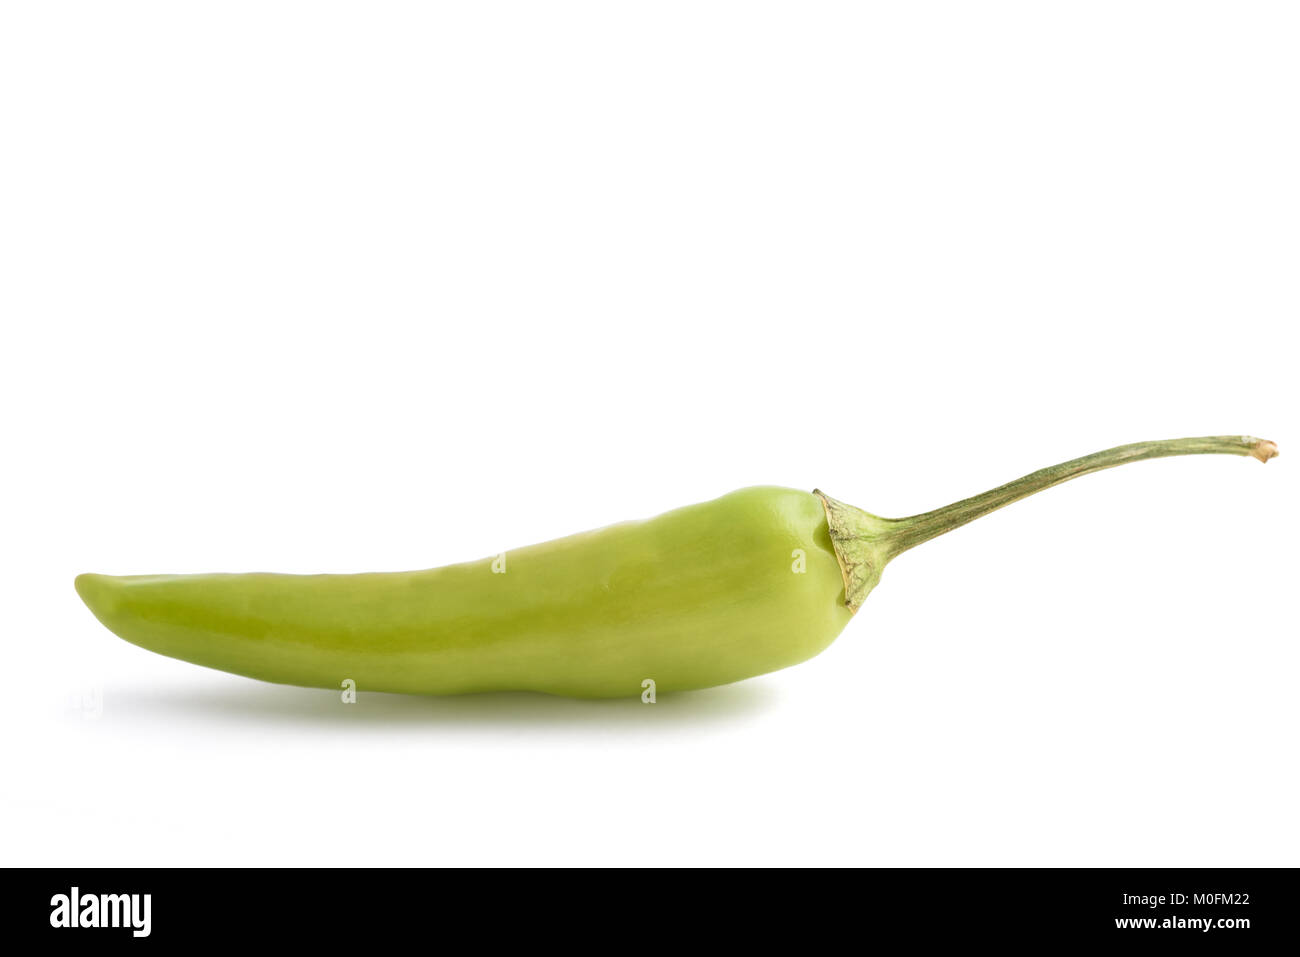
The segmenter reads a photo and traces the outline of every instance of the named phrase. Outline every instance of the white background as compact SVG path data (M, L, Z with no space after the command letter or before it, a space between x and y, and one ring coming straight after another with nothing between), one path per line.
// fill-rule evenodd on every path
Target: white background
M0 312L3 324L3 861L12 865L418 864L1300 865L1298 741L1296 320L1300 312L1300 17L1294 5L1259 3L11 3L0 14ZM887 516L923 511L1065 458L1138 439L1245 432L1278 440L1281 459L1185 458L1133 465L1047 492L901 557L848 630L818 659L721 690L600 704L510 694L445 700L364 694L348 708L331 692L270 686L152 655L111 636L76 599L75 573L386 570L436 566L698 501L753 483L814 487Z

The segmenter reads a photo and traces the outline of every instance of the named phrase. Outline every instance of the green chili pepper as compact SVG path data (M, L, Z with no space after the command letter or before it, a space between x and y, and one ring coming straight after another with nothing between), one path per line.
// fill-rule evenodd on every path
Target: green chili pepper
M1275 444L1240 435L1138 443L1104 451L1036 472L988 492L908 519L884 519L815 492L768 487L746 488L713 501L464 564L407 573L308 576L260 574L113 577L86 573L75 580L79 595L104 625L128 641L162 654L271 682L337 688L350 678L360 690L439 694L508 690L528 690L582 697L637 696L650 680L658 692L720 685L792 665L818 654L842 631L895 555L1029 494L1083 474L1152 457L1210 453L1251 455L1265 462L1277 452Z

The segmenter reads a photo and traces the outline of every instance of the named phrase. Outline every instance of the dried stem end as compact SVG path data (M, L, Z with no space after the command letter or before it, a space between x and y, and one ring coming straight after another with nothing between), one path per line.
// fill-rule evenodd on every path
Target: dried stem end
M1255 439L1251 447L1249 454L1256 458L1262 462L1266 462L1279 454L1277 444L1271 441L1259 439Z

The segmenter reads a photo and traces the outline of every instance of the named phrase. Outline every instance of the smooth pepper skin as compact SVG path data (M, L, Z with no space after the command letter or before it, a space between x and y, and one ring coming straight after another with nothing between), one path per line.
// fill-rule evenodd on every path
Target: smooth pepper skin
M88 574L76 578L77 591L102 624L127 641L171 657L266 681L336 689L351 678L358 690L436 694L521 690L590 698L641 695L644 679L653 679L657 693L710 687L781 669L815 656L834 640L851 618L822 500L809 492L756 486L642 521L625 523L507 552L503 572L497 558L414 572L341 575L230 574L116 577Z
M1060 463L935 510L899 519L882 518L822 494L771 487L750 488L641 522L627 523L461 565L408 573L299 576L266 574L120 577L81 575L77 591L102 623L125 639L161 654L267 681L338 689L351 679L358 690L443 694L523 689L582 698L638 695L649 678L657 693L704 688L747 678L799 663L819 653L843 630L894 556L1048 487L1119 465L1168 456L1228 454L1268 461L1277 455L1277 444L1247 435L1221 435L1131 443Z

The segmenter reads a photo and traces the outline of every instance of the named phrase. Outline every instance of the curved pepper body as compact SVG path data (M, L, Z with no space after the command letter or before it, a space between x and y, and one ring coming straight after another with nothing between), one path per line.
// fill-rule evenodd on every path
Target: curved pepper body
M350 680L361 690L442 694L524 689L580 697L633 696L652 680L656 692L696 689L728 683L796 664L819 653L843 630L894 556L1029 495L1080 476L1147 459L1208 454L1248 455L1264 463L1278 454L1276 444L1244 434L1135 442L1044 468L981 494L906 518L885 519L821 494L771 487L754 487L644 521L613 526L461 565L407 573L297 576L269 574L117 577L81 575L77 591L102 623L126 640L171 657L272 682L338 688Z
M822 500L809 492L757 486L643 521L620 524L464 564L414 572L343 575L232 574L116 577L82 574L77 591L101 622L122 638L160 654L271 682L333 688L352 678L358 690L439 694L526 690L581 697L637 696L650 678L658 691L696 689L727 683L793 665L821 652L852 619Z

